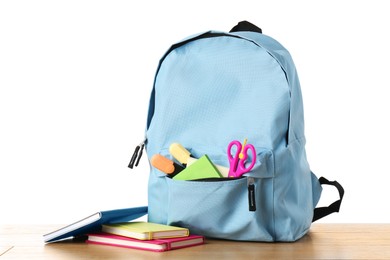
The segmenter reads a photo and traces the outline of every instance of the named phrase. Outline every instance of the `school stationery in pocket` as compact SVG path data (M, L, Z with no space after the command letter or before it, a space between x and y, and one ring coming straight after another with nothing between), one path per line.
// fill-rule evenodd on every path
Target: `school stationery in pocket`
M172 159L169 152L170 144L180 143L193 158L201 158L205 153L213 164L231 168L230 162L238 150L228 151L227 147L231 141L248 139L253 148L245 148L249 159L242 164L233 160L234 168L229 177L189 180L176 180L155 168L151 169L148 187L148 221L189 228L192 233L223 239L259 241L295 241L307 233L313 221L339 210L344 191L339 183L316 177L311 171L306 157L302 97L296 69L288 51L274 39L261 33L261 29L245 21L240 23L229 32L210 31L191 36L171 46L159 62L151 94L146 131L146 139L138 147L146 147L148 159L157 153ZM333 185L339 190L340 199L328 207L315 208L321 196L321 185ZM139 161L138 150L132 161ZM240 149L236 143L232 148ZM237 172L237 164L242 173Z

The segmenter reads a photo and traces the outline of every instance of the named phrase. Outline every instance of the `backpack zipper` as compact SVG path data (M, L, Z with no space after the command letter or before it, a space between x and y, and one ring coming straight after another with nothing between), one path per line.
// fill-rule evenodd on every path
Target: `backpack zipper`
M255 182L253 177L247 177L248 189L248 195L249 211L256 211L255 193Z
M145 139L137 146L136 147L129 163L128 167L133 170L134 164L136 168L137 167L142 156L143 152L143 150L147 141L147 140L146 136Z

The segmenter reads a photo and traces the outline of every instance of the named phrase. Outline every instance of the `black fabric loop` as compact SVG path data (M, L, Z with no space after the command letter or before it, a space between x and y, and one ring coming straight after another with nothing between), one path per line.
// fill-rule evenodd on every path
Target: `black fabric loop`
M321 185L330 185L336 187L339 193L340 199L334 202L328 206L326 207L319 207L314 209L314 214L312 222L313 222L326 216L332 213L339 212L341 204L344 194L344 190L342 186L336 181L330 181L323 177L319 177L319 181Z
M255 32L259 33L262 33L262 29L251 23L247 21L241 21L228 32L248 31Z

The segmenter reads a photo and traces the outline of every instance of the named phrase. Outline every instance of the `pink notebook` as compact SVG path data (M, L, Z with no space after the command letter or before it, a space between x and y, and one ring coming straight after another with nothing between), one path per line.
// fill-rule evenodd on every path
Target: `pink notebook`
M120 236L102 233L96 233L94 234L88 234L88 238L87 243L96 244L108 245L115 246L138 249L152 251L160 252L187 247L203 244L204 242L204 237L196 235L190 235L186 237L174 238L163 239L149 240L141 240Z

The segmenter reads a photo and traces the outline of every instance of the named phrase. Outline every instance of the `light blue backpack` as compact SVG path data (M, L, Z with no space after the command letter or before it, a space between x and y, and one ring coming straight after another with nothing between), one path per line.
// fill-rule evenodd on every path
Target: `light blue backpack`
M197 159L206 153L213 163L229 167L227 148L231 140L248 140L256 149L256 162L254 168L240 178L223 178L186 181L173 179L151 166L148 188L148 219L152 222L187 227L193 233L215 238L254 241L295 241L307 233L312 222L333 212L338 212L344 192L339 183L316 177L310 170L306 157L302 100L299 80L290 54L280 43L261 33L261 29L243 20L229 32L210 31L192 36L171 46L159 62L150 101L145 142L138 147L132 161L138 161L144 145L149 159L157 153L173 160L168 147L173 143L180 143ZM321 183L336 186L341 198L328 207L315 208L322 191Z

